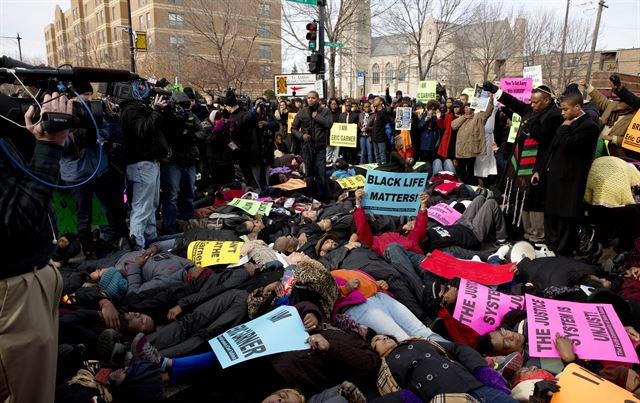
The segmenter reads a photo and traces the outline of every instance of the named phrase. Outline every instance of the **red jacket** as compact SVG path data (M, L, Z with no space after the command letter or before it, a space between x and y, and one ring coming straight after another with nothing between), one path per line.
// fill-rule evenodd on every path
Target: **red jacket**
M427 228L428 216L425 212L419 211L414 229L405 237L399 233L395 232L386 232L378 236L373 236L368 223L364 209L360 208L356 208L354 217L356 225L358 240L368 245L374 251L381 256L384 256L384 251L389 244L394 243L398 243L405 249L421 255L425 253L421 249L420 245L425 239Z
M438 126L441 130L445 130L443 135L439 146L436 154L444 159L448 158L448 153L452 130L453 112L447 112L444 119L437 118L437 122Z

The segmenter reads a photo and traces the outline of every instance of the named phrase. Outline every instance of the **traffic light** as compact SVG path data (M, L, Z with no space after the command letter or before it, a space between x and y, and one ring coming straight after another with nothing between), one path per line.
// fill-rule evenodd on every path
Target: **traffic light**
M323 55L315 51L311 55L307 57L308 66L309 68L309 72L315 74L320 74L324 73L324 59Z
M306 38L309 42L308 45L308 49L314 51L317 49L318 24L318 22L314 20L313 22L307 24L306 27L307 31Z

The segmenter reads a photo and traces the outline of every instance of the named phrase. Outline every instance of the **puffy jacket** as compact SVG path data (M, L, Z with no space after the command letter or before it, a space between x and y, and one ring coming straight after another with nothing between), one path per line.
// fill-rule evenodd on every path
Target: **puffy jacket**
M493 110L493 103L489 102L486 111L482 112L476 113L470 118L463 116L459 117L452 122L452 129L457 130L456 147L455 154L456 158L471 158L486 154L487 150L485 136L485 126L488 119L491 115Z
M171 128L167 133L167 139L169 146L168 161L174 163L187 166L194 164L199 156L199 151L196 143L197 139L196 134L203 129L200 121L192 111L186 111L183 116L179 117L175 116L170 116Z
M311 118L311 112L309 107L304 107L297 113L292 126L291 131L302 143L304 134L309 131L312 137L310 140L316 150L320 150L326 148L328 142L329 130L331 127L333 122L331 113L328 108L319 107L315 118Z
M123 104L120 120L125 139L125 158L128 165L142 161L152 161L162 159L166 157L169 149L165 131L169 111L160 111L154 110L140 102L135 101L131 101Z
M399 233L395 232L387 232L383 233L378 236L373 236L372 234L363 208L356 208L354 217L356 224L358 239L369 246L382 257L387 246L392 243L399 243L405 249L420 254L424 254L420 247L420 243L424 241L426 234L428 217L425 212L419 211L416 220L415 227L406 237Z
M186 259L167 253L159 253L151 257L141 266L137 264L134 260L141 252L131 252L122 256L115 266L115 268L127 277L128 284L128 294L135 293L139 293L148 290L159 288L163 288L186 282L187 269L193 266L192 262Z
M260 152L260 144L257 135L258 120L250 113L240 107L230 114L229 120L232 124L231 138L240 149L235 153L239 161L246 161L252 163L257 163Z

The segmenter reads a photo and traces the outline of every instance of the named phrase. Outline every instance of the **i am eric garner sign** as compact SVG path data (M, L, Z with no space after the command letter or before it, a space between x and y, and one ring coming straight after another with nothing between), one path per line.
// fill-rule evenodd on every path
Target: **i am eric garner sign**
M426 81L420 81L418 87L416 97L416 102L421 102L425 103L436 98L437 81L433 80Z
M353 148L357 147L357 124L353 123L352 124L342 123L334 123L331 128L330 133L330 146L336 146Z

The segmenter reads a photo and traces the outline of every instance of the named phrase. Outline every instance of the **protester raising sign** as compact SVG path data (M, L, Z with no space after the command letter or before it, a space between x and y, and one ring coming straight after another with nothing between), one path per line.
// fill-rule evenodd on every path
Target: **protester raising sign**
M457 277L465 278L486 285L496 285L506 283L512 280L514 274L511 269L516 265L512 263L501 265L496 265L480 262L462 260L446 254L436 249L421 263L421 267L437 275L450 279Z
M445 203L440 203L429 208L428 209L428 217L438 222L443 225L447 226L455 224L458 221L462 214L450 206Z
M489 99L491 95L488 91L483 90L481 84L475 84L474 94L471 103L471 108L476 111L486 111L487 107L488 107Z
M540 64L535 66L528 66L523 68L523 77L532 79L532 87L535 88L543 84L542 73L542 69Z
M556 358L560 357L554 343L557 332L573 341L575 354L582 359L601 360L635 363L639 363L638 358L631 341L613 308L610 304L591 304L552 300L537 297L526 294L529 353L531 357Z
M222 264L235 264L239 262L241 253L241 248L244 242L228 241L194 241L189 244L187 252L187 258L193 262L197 267L205 267Z
M253 216L260 215L268 216L274 203L270 202L262 202L246 199L235 198L227 204L241 209L249 214Z
M209 343L223 369L245 361L264 356L289 351L304 350L310 348L306 341L309 336L296 309L290 306L282 306L270 312L246 323L235 327L210 340Z
M364 176L360 175L354 176L342 179L337 179L336 181L342 189L346 189L351 190L360 188L365 186L365 180Z
M640 152L640 111L638 111L633 118L627 129L624 139L622 143L622 147L636 152Z
M330 135L330 145L344 147L353 148L357 147L357 124L353 123L348 124L344 123L334 123L331 128Z
M505 92L513 96L517 99L525 103L530 103L532 91L532 78L528 77L523 78L504 78L500 79L500 88Z
M437 81L433 80L429 80L427 81L420 81L418 85L416 96L416 102L421 102L426 103L431 100L436 99Z
M525 297L520 295L509 295L501 293L478 283L464 279L461 279L453 317L453 318L470 327L480 334L484 334L496 329L505 315L512 310L522 310L525 306Z
M427 173L396 173L372 170L367 171L366 183L364 187L365 195L363 199L362 206L368 214L403 216L416 216L418 212L420 204L420 194L424 191L427 179Z

